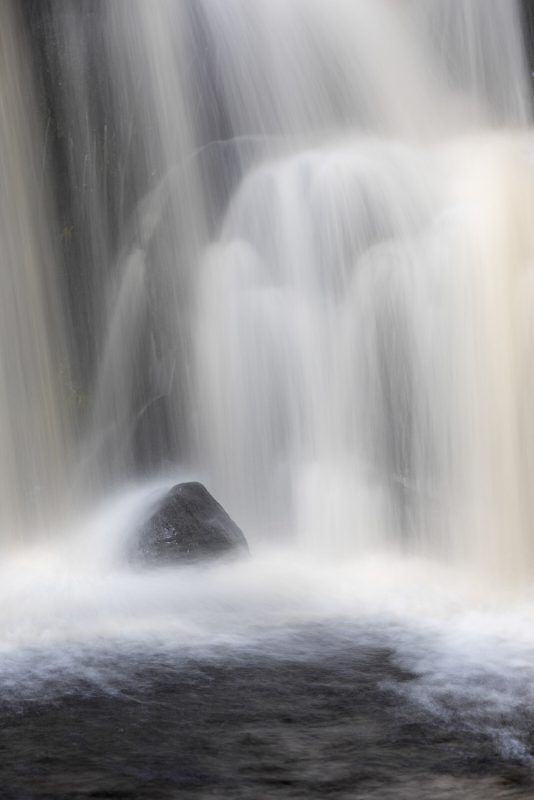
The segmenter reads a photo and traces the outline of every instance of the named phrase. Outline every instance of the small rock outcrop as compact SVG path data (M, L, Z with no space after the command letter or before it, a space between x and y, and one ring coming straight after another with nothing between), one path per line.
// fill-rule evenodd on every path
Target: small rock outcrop
M224 509L207 490L203 485L197 482L189 482L176 485L164 496L157 510L144 526L138 538L134 560L152 566L179 563L190 563L248 552L248 546L244 535Z

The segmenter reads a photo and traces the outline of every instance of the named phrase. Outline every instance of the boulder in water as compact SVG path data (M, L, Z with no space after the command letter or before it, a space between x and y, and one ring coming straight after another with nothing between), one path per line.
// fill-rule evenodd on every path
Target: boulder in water
M197 482L189 482L176 485L164 496L157 510L144 526L137 542L135 560L152 565L162 565L179 562L188 563L219 558L249 551L244 534L227 513L203 485Z

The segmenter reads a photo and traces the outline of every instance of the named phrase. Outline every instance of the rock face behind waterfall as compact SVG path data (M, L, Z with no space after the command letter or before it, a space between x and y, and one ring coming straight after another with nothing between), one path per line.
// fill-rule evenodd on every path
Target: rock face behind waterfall
M179 562L188 563L219 558L230 555L248 552L248 546L244 534L222 507L212 496L202 484L195 482L177 484L163 498L158 509L142 529L136 548L135 560L150 565L163 565Z

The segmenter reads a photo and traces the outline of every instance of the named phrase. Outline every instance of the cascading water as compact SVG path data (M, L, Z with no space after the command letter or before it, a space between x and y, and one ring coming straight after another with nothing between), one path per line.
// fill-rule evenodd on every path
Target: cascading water
M57 513L61 503L61 486L65 481L67 455L65 445L68 427L68 410L62 402L61 379L68 381L67 351L62 342L61 311L56 289L55 249L50 234L50 220L42 159L42 144L37 133L35 109L32 105L32 87L20 30L8 3L0 5L0 277L0 542L4 545L24 539L28 526L45 524L50 513Z
M328 552L352 552L378 546L446 556L516 574L524 566L529 548L528 468L530 441L522 363L528 359L527 333L518 303L529 291L531 180L527 140L501 130L527 121L516 9L510 4L465 3L461 12L451 3L338 3L326 9L323 3L203 4L222 68L222 91L233 134L263 133L267 139L259 164L248 168L229 205L218 240L201 267L196 344L197 389L202 448L216 487L232 506L273 522L283 507L283 522L305 546L318 545ZM493 47L497 29L509 45ZM436 55L436 27L444 50ZM283 143L268 140L283 133ZM449 58L461 50L451 69Z
M534 162L529 85L519 3L505 0L185 0L0 0L0 653L0 686L45 689L54 680L31 659L92 676L90 648L162 648L166 654L231 649L268 654L294 625L356 620L393 636L398 660L420 676L412 693L423 707L445 713L447 690L464 702L478 678L477 653L494 686L505 672L511 681L488 699L489 713L514 715L531 689L534 529L533 329L530 310L534 301ZM177 476L201 478L246 531L253 553L251 561L190 570L134 571L124 562L125 543L150 504ZM521 758L530 758L524 724L497 733L464 708L469 721ZM98 679L113 684L112 670L103 663Z
M518 9L513 3L487 2L336 2L198 2L118 0L112 4L56 4L44 18L43 60L59 83L46 89L58 143L55 157L72 204L59 212L67 225L66 288L75 345L69 371L83 386L78 440L69 445L80 467L76 472L86 497L121 484L133 472L182 462L202 471L217 494L259 539L296 540L305 547L346 554L384 548L438 556L515 575L529 566L531 533L528 294L531 257L532 159L528 132L529 106ZM64 415L42 386L53 351L32 364L37 354L22 352L17 362L39 383L35 391L12 382L8 390L20 424L51 432L42 454L54 449L53 418L45 424L23 403L37 400L61 421ZM15 470L8 450L4 474L21 485L9 495L32 492L49 466L36 446L35 464ZM11 248L24 237L13 231L20 220L37 237L41 211L25 209L14 224L3 218ZM53 313L37 276L32 290L44 316ZM16 326L3 339L24 339ZM16 430L7 406L2 423ZM51 337L35 331L41 348Z

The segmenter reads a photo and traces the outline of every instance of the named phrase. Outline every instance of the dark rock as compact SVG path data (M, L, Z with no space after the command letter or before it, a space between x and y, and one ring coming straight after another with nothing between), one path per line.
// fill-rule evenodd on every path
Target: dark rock
M137 542L136 559L151 565L164 565L169 563L207 560L249 551L245 535L203 485L197 482L177 484L163 498L158 509L144 526Z

